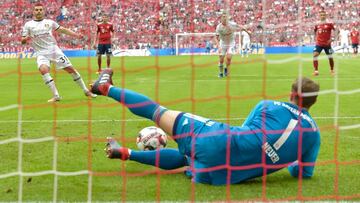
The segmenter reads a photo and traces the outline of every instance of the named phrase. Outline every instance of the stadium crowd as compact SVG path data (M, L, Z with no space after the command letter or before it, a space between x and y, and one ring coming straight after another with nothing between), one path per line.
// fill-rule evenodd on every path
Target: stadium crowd
M86 42L66 36L61 36L61 48L84 49L91 47L96 33L96 23L100 20L102 12L109 13L110 21L114 23L115 34L113 42L115 47L124 48L140 48L149 47L160 48L175 47L175 33L189 33L214 32L216 26L219 22L219 17L225 8L229 8L230 15L234 21L241 25L245 25L247 29L254 33L252 41L271 45L286 45L313 44L313 25L318 19L318 11L322 8L328 8L329 18L338 24L359 25L360 7L360 1L342 0L268 0L264 6L261 0L255 0L249 1L245 0L231 1L227 6L224 0L179 0L175 1L169 0L152 1L134 0L130 1L112 0L96 0L92 1L70 0L49 0L41 2L45 5L47 18L54 19L62 25L87 36ZM40 1L36 0L22 1L2 0L0 16L0 47L18 47L19 43L20 32L24 23L32 18L32 3ZM201 46L205 46L204 41L189 37L180 39L179 47Z

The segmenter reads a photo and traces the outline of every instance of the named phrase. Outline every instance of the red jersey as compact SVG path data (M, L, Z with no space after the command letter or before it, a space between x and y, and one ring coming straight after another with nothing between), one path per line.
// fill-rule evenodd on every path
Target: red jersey
M316 34L316 45L323 47L330 47L331 45L331 34L332 30L335 30L335 27L333 23L321 23L323 24L316 25L314 30Z
M359 35L360 35L359 31L353 30L350 32L350 36L351 38L352 44L359 44Z
M111 44L111 32L114 32L113 25L110 23L101 23L97 25L97 33L99 33L99 40L98 44Z

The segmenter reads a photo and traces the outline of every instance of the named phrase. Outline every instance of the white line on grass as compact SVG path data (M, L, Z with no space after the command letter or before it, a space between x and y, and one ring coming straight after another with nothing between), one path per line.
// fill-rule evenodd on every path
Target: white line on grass
M71 176L86 175L91 173L87 170L78 171L72 172L63 172L51 170L47 170L49 171L31 172L14 172L0 175L0 179L8 178L9 177L21 175L22 176L39 176L55 174L59 176Z
M17 104L11 104L13 105L3 106L5 107L0 107L0 112L3 111L14 109L19 107L18 106Z
M234 82L239 82L237 81L244 82L259 82L264 81L263 78L259 77L259 75L249 75L235 74L230 75L232 76L231 81ZM269 77L267 78L271 81L292 81L294 80L293 75L277 75L283 77L288 77L286 78L280 78L276 77L276 78ZM162 83L184 83L191 80L169 80L163 79L159 82ZM218 79L196 79L195 82L222 82L226 80ZM348 78L341 78L341 80L352 81L358 81L359 79L355 77L350 77ZM334 79L332 78L320 78L317 80L322 81L331 81ZM245 79L240 79L240 77L253 77L255 78ZM142 81L145 83L148 81Z
M17 138L12 138L5 140L0 141L0 145L5 144L11 143L14 142L31 143L45 142L48 141L54 140L54 137L47 137L31 139L24 139L16 137Z
M360 128L360 124L355 124L357 125L342 126L339 127L340 130L344 130L353 129Z
M280 64L287 63L295 61L305 61L310 62L308 61L313 61L313 57L303 57L298 55L298 56L289 57L282 59L276 59L266 60L268 64ZM327 56L323 55L317 58L320 60L325 59L329 58ZM339 59L343 59L344 58L338 57L340 56L335 55L335 58Z
M149 121L148 119L144 119L138 118L140 119L98 119L100 120L95 119L91 120L81 119L58 120L55 121L58 123L77 122L125 122L132 122ZM320 116L318 117L312 117L316 120L318 119L325 120L338 118L336 119L360 119L360 116L344 116L340 117L326 116ZM53 120L22 120L23 123L51 123L56 122ZM247 118L245 117L239 117L235 118L213 118L213 120L221 121L232 120L244 120ZM16 120L8 120L4 121L0 121L0 123L14 123L19 122Z

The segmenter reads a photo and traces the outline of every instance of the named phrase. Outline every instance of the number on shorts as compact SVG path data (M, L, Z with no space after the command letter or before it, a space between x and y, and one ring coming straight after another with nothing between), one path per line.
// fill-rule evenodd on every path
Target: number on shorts
M67 57L65 56L66 55L62 56L58 59L61 60L61 63L64 63L69 61Z

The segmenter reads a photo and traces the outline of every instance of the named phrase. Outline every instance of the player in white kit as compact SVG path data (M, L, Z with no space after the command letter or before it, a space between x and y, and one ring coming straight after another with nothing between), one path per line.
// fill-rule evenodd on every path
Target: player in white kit
M52 30L55 30L64 34L70 35L75 37L82 38L83 36L59 25L59 24L52 20L48 19L44 19L44 7L41 3L36 3L33 9L33 13L34 19L26 23L23 28L21 42L22 44L26 44L31 38L31 44L34 50L37 57L37 62L38 68L46 85L52 90L53 96L48 102L55 102L60 101L61 98L53 80L50 74L50 64L51 62L56 64L57 69L62 69L69 73L77 84L81 87L84 92L86 96L92 97L96 97L97 95L90 92L87 88L79 73L77 71L72 65L68 58L64 54L58 46L56 41L52 34Z
M241 33L242 45L242 50L241 55L243 58L245 53L247 58L249 55L249 53L251 49L250 32L244 29L243 29Z
M342 50L343 56L345 56L345 49L347 49L347 53L348 57L350 55L349 44L350 38L349 40L350 35L350 31L348 30L344 27L343 29L340 29L339 33L341 45L340 45Z
M216 34L217 44L219 56L219 65L218 63L219 71L219 77L223 77L228 75L228 73L231 63L232 56L235 52L235 42L234 31L242 29L235 22L229 21L229 17L225 12L221 17L221 23L217 25L216 30ZM226 66L224 67L223 65L225 57L226 55Z

